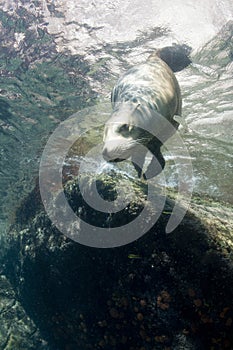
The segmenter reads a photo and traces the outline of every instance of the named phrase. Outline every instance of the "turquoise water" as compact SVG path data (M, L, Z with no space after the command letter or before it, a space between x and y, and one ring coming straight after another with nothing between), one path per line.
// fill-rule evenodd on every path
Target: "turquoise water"
M17 9L0 11L2 45L0 51L0 120L1 144L0 217L3 223L13 221L15 210L25 196L33 187L38 176L38 167L43 148L51 133L60 122L81 109L99 103L109 101L111 88L121 72L146 57L146 51L141 54L146 45L169 38L169 31L157 28L139 33L136 40L93 44L89 42L84 52L66 49L69 39L63 40L63 50L59 53L58 34L52 34L51 23L44 22L46 16L31 7L23 6ZM232 115L233 111L232 98L232 61L231 48L232 27L228 27L220 42L217 35L212 43L203 46L191 57L194 64L177 74L183 96L183 113L188 129L181 133L192 159L194 175L195 191L216 198L233 203L232 190ZM165 172L168 186L176 186L172 162L165 150L167 165ZM51 4L48 9L51 16L59 21L62 17L61 13L55 11L55 7ZM89 33L98 33L99 28L85 27ZM73 38L69 38L71 47Z
M27 192L31 190L37 176L40 157L50 133L58 123L81 108L95 101L95 94L85 80L86 76L75 78L75 71L89 71L89 67L85 65L79 57L67 57L56 53L52 48L52 40L48 35L47 38L30 38L27 45L31 45L32 57L27 57L28 62L26 64L27 46L18 52L9 47L2 47L0 55L1 75L0 80L1 88L0 92L1 140L1 201L1 218L8 216L10 220L14 215L15 207ZM4 26L5 33L4 38L5 42L9 41L9 36L17 27L17 23L12 23L3 12L0 17ZM43 51L43 57L38 57L37 53ZM69 75L72 70L73 75Z

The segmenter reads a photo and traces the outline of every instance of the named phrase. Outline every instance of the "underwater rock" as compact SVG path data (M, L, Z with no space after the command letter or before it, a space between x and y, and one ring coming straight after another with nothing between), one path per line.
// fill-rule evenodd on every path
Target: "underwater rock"
M16 295L10 283L5 275L0 275L0 350L20 350L29 349L48 350L49 347L46 341L42 340L41 335L37 327L33 321L28 315L20 303L17 299Z
M233 27L233 21L231 20L224 25L216 36L205 45L199 51L195 56L195 60L199 60L199 63L205 66L211 68L216 69L216 63L222 67L225 68L228 63L232 61L232 55L233 49L232 45ZM211 56L210 54L211 51Z
M147 348L145 349L184 348L197 350L211 348L217 338L219 349L230 349L233 343L231 319L233 315L233 287L232 250L233 245L232 228L232 210L230 206L215 202L208 198L193 197L192 204L181 224L171 234L165 234L165 229L169 214L174 204L174 193L170 191L160 218L146 234L132 243L111 249L98 249L82 245L61 234L52 223L44 210L36 187L26 200L21 204L16 221L9 233L4 272L11 283L18 299L32 322L36 324L44 340L53 348L60 349L113 349L117 350ZM137 216L145 203L147 193L146 183L128 178L137 194L123 212L106 217L106 213L97 212L83 201L76 178L64 184L64 191L72 209L84 219L94 224L115 226L123 225ZM98 191L105 200L115 200L115 185L121 174L108 175L97 176ZM86 176L86 186L90 189L93 185L93 176ZM53 194L52 199L55 206L60 194L59 191ZM30 349L30 338L24 349ZM151 215L156 209L151 206ZM12 322L18 322L14 317Z

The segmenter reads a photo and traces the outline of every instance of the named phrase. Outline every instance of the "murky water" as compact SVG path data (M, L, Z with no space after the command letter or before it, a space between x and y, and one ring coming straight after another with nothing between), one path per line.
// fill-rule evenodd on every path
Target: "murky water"
M209 196L233 203L232 185L233 149L232 133L233 115L232 89L233 85L232 41L233 27L229 22L233 13L232 1L221 1L191 2L173 1L171 6L165 1L144 1L136 1L133 7L130 1L86 1L44 1L35 3L27 2L0 1L0 36L1 40L0 57L0 147L1 161L0 198L0 216L3 226L14 218L15 209L22 199L32 188L38 175L39 161L49 135L61 121L85 107L109 101L111 88L119 75L132 65L143 61L154 48L161 47L175 43L184 44L191 48L192 65L177 74L183 97L183 114L186 126L181 130L181 135L191 156L194 175L194 191ZM167 184L175 187L174 165L169 154L165 151L167 162L165 171ZM90 127L88 121L83 120L84 127ZM227 22L229 26L222 29Z

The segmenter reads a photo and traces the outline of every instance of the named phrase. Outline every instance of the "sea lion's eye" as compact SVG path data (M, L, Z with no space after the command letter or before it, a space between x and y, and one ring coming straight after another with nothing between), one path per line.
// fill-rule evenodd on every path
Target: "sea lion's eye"
M121 126L121 130L124 131L129 131L129 125L128 124L124 124Z
M128 124L124 124L120 126L119 125L118 133L122 135L124 137L129 137L130 135L130 126Z
M120 133L124 132L128 132L129 130L129 125L128 124L124 124L120 126L119 131Z

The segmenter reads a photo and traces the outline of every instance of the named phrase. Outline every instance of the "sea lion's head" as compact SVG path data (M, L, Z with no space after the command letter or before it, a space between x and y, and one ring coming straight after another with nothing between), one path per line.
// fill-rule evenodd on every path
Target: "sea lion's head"
M119 162L127 159L131 157L136 150L140 142L141 138L141 133L140 128L134 125L133 120L135 120L135 116L137 113L137 108L140 104L134 104L124 103L119 106L113 111L112 115L105 125L103 142L104 144L102 153L105 160L109 162Z

